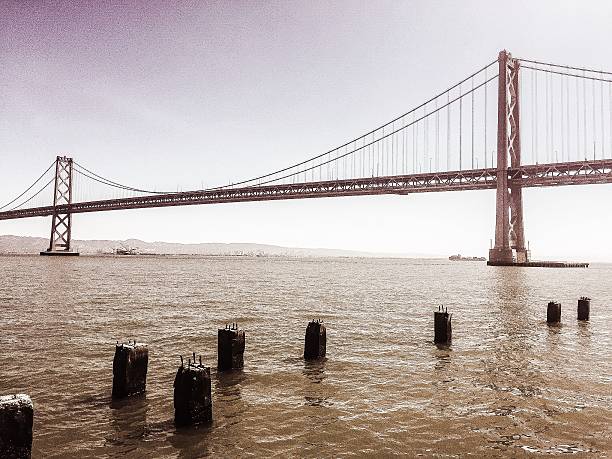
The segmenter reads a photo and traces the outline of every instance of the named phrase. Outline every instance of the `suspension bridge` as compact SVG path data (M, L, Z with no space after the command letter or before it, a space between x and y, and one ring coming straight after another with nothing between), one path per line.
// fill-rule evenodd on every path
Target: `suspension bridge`
M177 192L153 190L122 184L90 170L69 157L59 156L33 184L0 208L0 220L52 216L50 246L41 255L74 255L71 245L72 214L128 209L254 201L492 189L496 190L495 244L489 251L489 264L496 265L529 263L531 254L525 245L522 188L612 183L612 72L511 57L507 51L500 51L498 58L411 110L372 130L337 147L292 165L237 182L198 190Z

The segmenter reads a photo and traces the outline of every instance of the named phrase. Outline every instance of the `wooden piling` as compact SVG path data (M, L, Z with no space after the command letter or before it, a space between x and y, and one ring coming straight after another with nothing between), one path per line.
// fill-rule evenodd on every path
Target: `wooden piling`
M561 304L554 301L549 301L547 308L547 323L551 324L560 323L561 321Z
M313 319L307 326L305 337L304 354L304 359L309 360L316 360L325 357L326 353L326 328L320 319L315 320Z
M452 327L451 323L452 315L448 313L448 310L440 306L437 311L434 311L434 343L439 344L443 344L450 343L452 339Z
M134 341L133 343L124 344L117 343L113 363L113 379L112 398L117 399L144 392L146 389L146 380L148 365L148 348L146 344L138 344Z
M181 365L177 371L174 383L174 396L175 424L178 426L186 426L212 422L212 406L211 385L210 368L202 365L200 356L199 364L195 364L195 353L193 354L194 362L189 361L185 367L181 356Z
M218 329L218 371L225 371L238 369L242 369L244 365L245 335L244 330L239 330L237 323L228 325L223 329Z
M577 319L587 321L589 320L590 312L590 298L586 297L582 297L578 300L577 311Z
M29 396L24 394L0 396L0 457L8 459L19 459L31 457L33 418L33 405Z

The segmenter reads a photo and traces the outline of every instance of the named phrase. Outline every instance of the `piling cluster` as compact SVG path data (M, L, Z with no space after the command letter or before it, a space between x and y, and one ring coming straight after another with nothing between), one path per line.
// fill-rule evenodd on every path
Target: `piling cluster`
M211 369L203 364L201 354L196 361L196 353L193 352L186 365L183 356L179 356L181 362L175 376L173 387L175 424L180 427L185 426L210 423L213 419ZM141 393L146 390L146 379L148 363L148 348L145 344L128 341L128 343L116 343L113 364L113 398L123 398ZM217 372L237 370L244 368L245 333L235 322L217 330ZM305 335L304 358L310 360L324 358L326 353L326 328L321 319L313 319L307 326Z
M175 423L178 427L212 422L213 418L210 367L203 365L201 354L196 362L195 351L185 366L184 357L180 356L181 363L176 373L173 386ZM22 394L0 396L0 458L31 458L33 415L33 405L29 396ZM131 396L145 392L149 357L147 344L134 342L116 343L113 364L112 398L117 399ZM245 331L239 328L237 323L231 323L218 330L217 363L218 372L240 370L244 367ZM307 324L304 343L304 360L323 359L326 355L326 328L321 319L313 319ZM449 344L452 339L452 316L445 307L439 306L434 313L434 344ZM550 301L547 306L547 324L557 324L561 323L561 304L555 301ZM579 298L577 308L577 319L583 321L589 320L591 299L583 296Z
M561 304L554 301L549 301L547 308L547 323L552 325L561 323ZM587 297L583 296L578 299L577 308L577 320L584 321L588 321L590 317L590 305L591 299Z

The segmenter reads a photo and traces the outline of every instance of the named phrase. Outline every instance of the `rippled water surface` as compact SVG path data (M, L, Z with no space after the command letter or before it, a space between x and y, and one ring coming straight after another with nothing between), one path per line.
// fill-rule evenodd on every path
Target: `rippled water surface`
M35 404L34 457L78 457L323 456L473 456L477 457L563 455L607 457L612 449L612 265L595 265L588 269L496 268L475 262L450 262L443 260L343 259L102 257L57 258L0 256L0 394L21 392L30 394ZM180 355L193 352L201 353L212 371L214 425L177 431L173 424L172 386ZM150 344L147 394L119 403L110 402L114 341L129 339ZM246 329L245 371L222 375L216 373L216 330L231 321ZM302 358L305 325L314 317L323 318L328 329L327 359L319 363L305 363ZM442 303L453 313L453 344L447 348L433 346L433 310ZM563 304L563 324L559 327L546 326L546 302L552 298ZM576 300L584 294L592 298L590 323L576 322Z

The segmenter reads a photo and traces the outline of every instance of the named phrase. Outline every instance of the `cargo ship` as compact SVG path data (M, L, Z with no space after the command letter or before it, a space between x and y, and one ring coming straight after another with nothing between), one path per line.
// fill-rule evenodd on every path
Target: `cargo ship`
M449 260L454 261L486 261L486 257L463 257L462 255L458 254L457 255L453 255L449 257Z
M113 254L118 255L138 255L139 253L137 249L137 248L118 247L120 248L116 248L113 250Z

